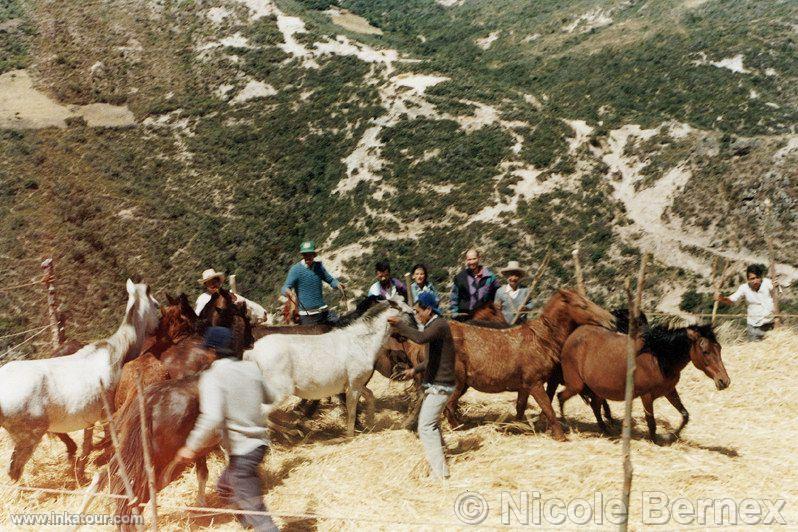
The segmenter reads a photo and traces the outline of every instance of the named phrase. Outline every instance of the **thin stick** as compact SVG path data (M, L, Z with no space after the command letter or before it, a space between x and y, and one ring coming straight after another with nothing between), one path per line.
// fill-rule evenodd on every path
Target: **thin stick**
M141 436L143 444L143 456L147 475L150 500L149 502L152 515L151 529L156 532L158 531L157 520L157 502L156 498L157 494L155 473L153 468L150 450L150 442L149 433L146 422L146 414L144 402L144 390L142 376L139 372L136 382L140 420L140 424Z
M577 288L577 292L585 298L586 294L584 280L579 257L580 247L578 243L575 248L572 252L572 258L573 256L575 275Z
M531 297L533 291L543 274L549 262L551 254L550 248L546 253L546 254L528 288L527 295L517 308L514 316L510 324L513 325L517 322L524 308Z
M631 289L631 282L627 278L625 285L629 309L629 326L627 338L627 367L625 387L625 404L622 437L623 480L622 507L624 512L623 519L618 529L625 532L627 530L631 489L633 473L630 448L631 436L632 406L634 394L634 375L636 364L636 345L638 329L639 310L641 306L646 267L648 260L648 254L644 254L641 260L640 270L638 275L636 296L633 300Z
M769 234L766 239L769 257L769 273L773 287L772 293L773 305L773 314L778 315L780 311L779 300L778 279L776 269L775 253L772 238ZM778 328L781 323L779 318L775 317L773 322L774 328Z
M410 306L414 306L414 300L411 288L411 273L405 273L404 276L407 292L407 296L408 300L407 302Z
M131 511L134 516L138 516L139 512L135 504L137 500L133 491L131 482L123 462L121 452L119 448L119 442L109 403L105 393L100 393L104 410L108 419L108 425L115 457L118 465L118 472L121 478L131 507ZM135 527L139 530L143 530L143 526L139 524Z

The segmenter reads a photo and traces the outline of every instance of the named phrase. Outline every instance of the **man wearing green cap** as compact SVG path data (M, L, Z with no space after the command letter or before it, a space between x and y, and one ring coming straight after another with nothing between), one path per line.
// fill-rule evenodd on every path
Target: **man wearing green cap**
M325 324L329 322L329 310L323 298L322 281L328 284L335 289L339 289L343 292L345 287L326 270L320 261L316 261L316 248L314 241L305 241L299 246L303 259L291 267L281 291L284 296L292 298L291 290L296 296L296 303L298 308L301 325Z

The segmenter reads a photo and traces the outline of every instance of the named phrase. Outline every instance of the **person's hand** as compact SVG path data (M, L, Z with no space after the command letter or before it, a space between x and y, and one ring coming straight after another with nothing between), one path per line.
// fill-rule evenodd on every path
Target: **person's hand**
M388 323L392 326L395 326L400 323L401 320L399 316L392 316L387 318Z
M346 290L346 286L342 283L341 284L340 282L338 287L341 292L344 292Z
M180 462L193 462L196 458L196 453L189 448L184 446L185 447L181 447L177 453L176 459Z
M410 368L405 370L401 373L401 375L403 380L409 380L413 378L415 374L415 370L414 368Z
M722 301L722 297L720 293L716 292L713 297L714 301L719 302L721 302Z

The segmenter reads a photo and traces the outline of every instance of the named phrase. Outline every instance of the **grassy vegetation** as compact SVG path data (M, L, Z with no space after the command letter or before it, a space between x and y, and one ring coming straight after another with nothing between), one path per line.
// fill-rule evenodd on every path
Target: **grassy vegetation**
M35 34L35 29L28 17L22 3L18 0L5 0L0 6L0 74L10 71L27 67L31 61L29 53L31 41Z

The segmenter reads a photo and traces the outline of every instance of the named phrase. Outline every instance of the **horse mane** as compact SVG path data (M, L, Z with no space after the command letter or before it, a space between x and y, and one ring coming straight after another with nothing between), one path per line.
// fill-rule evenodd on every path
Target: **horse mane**
M341 316L336 322L332 324L332 328L335 329L342 328L350 325L359 318L364 317L367 312L383 299L377 296L371 295L363 299L357 304L355 309Z
M674 328L663 325L656 325L649 328L643 334L644 344L641 352L650 352L657 360L661 370L666 377L670 378L678 374L679 370L689 361L692 342L688 336L688 331L692 330L713 343L717 343L717 339L711 324L700 324Z
M360 317L357 321L367 322L371 322L378 316L391 307L387 300L379 300L370 306Z
M623 334L628 334L630 322L629 317L629 310L623 307L619 307L610 311L612 315L616 318L616 331ZM649 329L649 323L646 315L641 311L638 317L637 325L640 332L643 333Z

